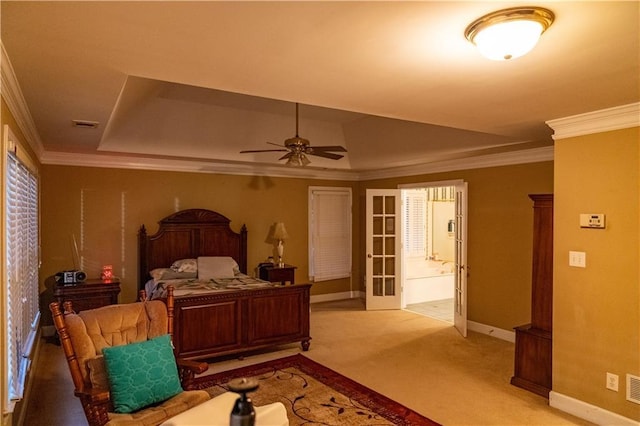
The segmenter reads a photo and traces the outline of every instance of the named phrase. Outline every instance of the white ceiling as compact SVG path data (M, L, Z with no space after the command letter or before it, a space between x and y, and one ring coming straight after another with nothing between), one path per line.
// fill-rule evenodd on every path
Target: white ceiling
M554 11L557 19L530 54L510 61L496 62L484 59L464 37L465 27L475 19L494 10L531 3L503 1L383 2L221 2L217 1L65 2L1 1L1 39L31 115L42 161L55 162L56 155L73 153L75 159L94 155L135 157L140 164L150 158L262 167L277 164L282 153L239 154L239 150L272 149L266 142L280 143L295 134L295 101L300 103L300 135L315 145L344 145L349 151L341 161L311 157L311 168L368 171L552 146L551 131L544 121L640 101L640 1L535 2ZM100 122L96 129L72 127L72 119Z

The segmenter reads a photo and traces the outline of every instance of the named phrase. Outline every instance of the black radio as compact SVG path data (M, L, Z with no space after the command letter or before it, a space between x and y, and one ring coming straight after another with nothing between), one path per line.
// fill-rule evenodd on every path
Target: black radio
M59 272L55 274L55 281L60 284L73 284L83 282L86 278L86 274L82 271L74 270L65 271Z

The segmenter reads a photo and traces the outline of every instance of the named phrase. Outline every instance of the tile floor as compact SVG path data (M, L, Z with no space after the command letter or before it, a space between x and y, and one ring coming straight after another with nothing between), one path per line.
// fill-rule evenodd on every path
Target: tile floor
M417 313L433 318L448 322L453 323L454 300L452 299L447 299L431 301L407 305L405 309Z

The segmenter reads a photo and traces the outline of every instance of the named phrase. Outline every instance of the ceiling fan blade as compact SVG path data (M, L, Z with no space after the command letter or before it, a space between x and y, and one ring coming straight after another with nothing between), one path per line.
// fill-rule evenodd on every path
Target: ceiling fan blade
M347 151L344 147L340 146L314 146L312 147L314 150L325 151L332 151L343 152L347 152Z
M279 147L281 149L261 150L250 150L240 151L242 153L277 152L287 152L278 160L287 160L286 165L291 166L305 166L311 163L305 154L336 160L343 158L343 155L332 153L335 152L347 152L346 148L339 146L310 146L309 140L302 138L298 135L299 117L299 104L296 102L296 133L295 137L286 139L283 145L270 142L265 143Z
M252 153L271 152L285 152L289 150L285 149L273 149L271 150L244 150L239 152L242 153Z
M343 156L343 155L322 151L317 151L316 153L315 148L313 150L309 151L306 152L306 154L312 155L325 158L337 160L344 157Z
M265 143L276 146L283 148L285 147L281 144L273 143L268 141Z

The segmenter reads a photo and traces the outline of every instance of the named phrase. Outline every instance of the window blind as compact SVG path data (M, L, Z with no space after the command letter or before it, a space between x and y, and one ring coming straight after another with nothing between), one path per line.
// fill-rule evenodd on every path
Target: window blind
M351 277L351 188L310 188L310 249L309 255L310 275L314 282Z
M7 267L6 286L7 340L8 401L4 402L10 410L14 401L23 398L25 378L30 365L31 353L34 346L39 319L38 293L39 245L38 183L37 178L13 153L7 153L7 161L5 186L6 238L6 263Z
M403 191L404 199L404 247L406 256L411 257L426 257L427 226L427 195L425 190L418 190L416 191Z

